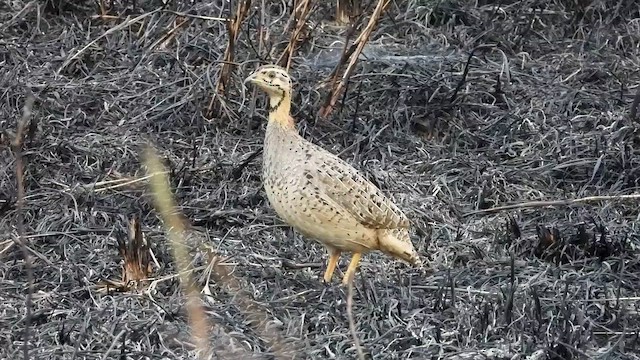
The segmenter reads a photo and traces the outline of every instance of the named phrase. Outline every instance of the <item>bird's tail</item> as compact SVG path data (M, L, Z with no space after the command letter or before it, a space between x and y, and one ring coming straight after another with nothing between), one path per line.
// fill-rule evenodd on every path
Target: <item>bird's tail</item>
M379 229L378 234L379 246L381 251L389 255L403 260L417 267L422 267L422 262L410 239L408 229Z

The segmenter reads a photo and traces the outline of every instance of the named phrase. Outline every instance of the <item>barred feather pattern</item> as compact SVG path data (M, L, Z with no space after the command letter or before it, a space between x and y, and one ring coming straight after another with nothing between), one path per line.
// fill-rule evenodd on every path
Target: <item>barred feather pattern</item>
M283 127L277 122L269 122L265 139L263 161L263 178L265 190L270 203L281 218L301 233L320 242L330 248L346 251L368 252L374 250L379 250L413 264L422 264L409 238L409 220L401 210L373 184L366 179L354 168L343 160L300 136L295 129Z

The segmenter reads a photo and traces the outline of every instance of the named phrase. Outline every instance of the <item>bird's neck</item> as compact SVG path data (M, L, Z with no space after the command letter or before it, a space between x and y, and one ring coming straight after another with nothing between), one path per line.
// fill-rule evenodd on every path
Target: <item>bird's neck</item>
M291 97L287 92L283 92L283 94L273 95L270 98L269 110L269 114L268 118L270 123L276 124L286 129L295 130L295 124L293 119L290 114L291 102Z

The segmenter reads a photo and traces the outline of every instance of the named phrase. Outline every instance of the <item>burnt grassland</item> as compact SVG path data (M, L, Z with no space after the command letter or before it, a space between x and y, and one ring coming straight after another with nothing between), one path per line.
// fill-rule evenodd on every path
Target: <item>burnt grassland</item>
M347 30L331 25L334 2L314 7L290 64L295 88L293 114L303 135L349 161L397 201L414 222L413 242L428 264L427 275L378 253L365 256L356 276L352 308L358 337L368 358L382 359L638 359L640 269L640 223L638 199L623 196L638 194L640 171L639 123L630 109L640 81L640 6L634 1L392 1L376 27L335 109L325 118L318 116L330 85L325 81L338 63ZM242 80L259 64L278 60L292 33L284 30L292 10L279 2L252 2L235 34L232 66L221 67L230 38L226 19L237 13L225 2L160 1L107 3L103 17L94 1L27 1L0 2L0 130L4 131L0 151L0 359L21 357L27 325L32 359L194 359L196 351L169 243L150 196L141 159L145 144L152 143L163 159L180 211L188 223L195 286L201 290L214 358L287 358L287 350L302 359L357 358L346 312L346 290L321 283L326 257L323 247L291 231L275 216L260 185L261 149L265 125L265 98L251 88L242 91ZM152 292L103 292L103 280L120 278L122 258L117 249L135 215L156 259ZM24 204L18 203L17 156L10 146L30 93L35 100L23 132ZM236 281L234 288L212 279L206 246L212 247ZM24 249L32 262L33 292L27 314L28 269ZM525 204L508 209L490 210L508 204ZM339 264L343 272L349 259L344 256Z

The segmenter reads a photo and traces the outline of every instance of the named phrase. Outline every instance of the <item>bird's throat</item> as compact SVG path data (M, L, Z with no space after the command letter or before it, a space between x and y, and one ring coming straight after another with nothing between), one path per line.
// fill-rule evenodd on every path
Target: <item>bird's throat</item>
M290 129L295 129L295 125L293 119L290 114L291 102L290 96L285 93L282 95L274 95L270 97L269 112L269 117L268 115L269 122L273 122L285 128Z

